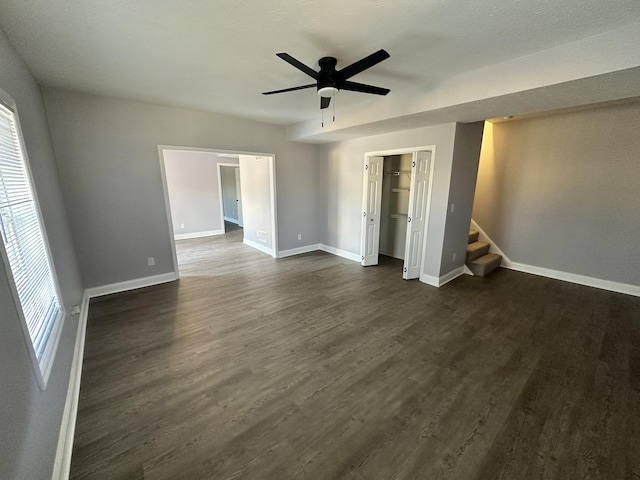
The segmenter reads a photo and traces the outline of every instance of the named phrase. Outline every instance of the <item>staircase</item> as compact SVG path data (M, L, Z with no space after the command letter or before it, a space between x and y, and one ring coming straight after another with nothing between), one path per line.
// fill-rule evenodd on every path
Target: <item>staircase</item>
M490 245L488 242L479 241L479 232L476 230L469 230L468 243L466 253L466 266L470 269L474 276L483 277L496 269L500 266L502 260L502 256L494 253L489 253Z

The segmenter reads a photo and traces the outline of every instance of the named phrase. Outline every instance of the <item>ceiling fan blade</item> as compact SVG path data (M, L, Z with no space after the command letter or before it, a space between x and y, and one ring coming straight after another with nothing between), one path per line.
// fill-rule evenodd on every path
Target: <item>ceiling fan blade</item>
M325 109L329 107L331 99L330 97L321 97L321 102L320 107L321 109Z
M287 92L304 89L315 87L318 85L314 83L315 84L310 84L301 86L288 88L279 90L265 92L261 93L264 95L268 95Z
M389 53L382 49L342 69L338 72L339 76L343 81L365 70L390 57Z
M365 93L380 95L387 95L390 91L389 89L355 82L349 81L345 81L340 83L340 89Z
M317 80L318 76L318 72L307 66L287 53L277 53L276 55L285 61L313 78Z

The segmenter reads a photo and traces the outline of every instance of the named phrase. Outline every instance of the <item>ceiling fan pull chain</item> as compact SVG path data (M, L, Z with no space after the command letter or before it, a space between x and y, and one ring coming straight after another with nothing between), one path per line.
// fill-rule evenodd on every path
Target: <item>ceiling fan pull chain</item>
M335 124L335 109L337 98L338 97L334 95L333 100L333 121Z

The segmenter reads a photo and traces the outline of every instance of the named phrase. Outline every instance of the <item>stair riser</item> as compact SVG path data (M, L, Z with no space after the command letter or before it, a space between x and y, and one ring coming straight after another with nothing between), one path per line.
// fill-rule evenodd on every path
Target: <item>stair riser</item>
M485 247L476 250L471 252L468 252L466 256L466 263L468 264L481 257L485 255L489 252L490 245L487 244Z
M468 264L468 267L472 272L475 276L483 277L487 275L498 268L501 263L502 257L498 256L491 262L485 264L481 264L473 263Z
M469 244L474 242L477 241L478 241L479 236L479 232L477 231L472 231L474 232L470 232L468 238L468 242Z

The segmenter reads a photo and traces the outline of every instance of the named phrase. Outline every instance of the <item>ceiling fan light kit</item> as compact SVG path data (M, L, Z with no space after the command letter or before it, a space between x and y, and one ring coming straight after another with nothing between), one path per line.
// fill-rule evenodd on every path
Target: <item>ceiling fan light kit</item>
M328 98L332 98L336 96L339 92L339 89L335 87L331 86L329 86L325 87L319 88L317 92L319 96Z
M349 81L348 79L390 57L386 51L382 49L340 70L336 70L337 59L333 57L324 57L319 60L320 71L318 72L286 53L277 53L276 55L288 63L314 79L315 83L273 91L263 92L264 95L269 95L316 87L320 100L320 109L323 110L329 107L333 98L342 90L346 90L378 95L386 95L391 91L385 88Z

